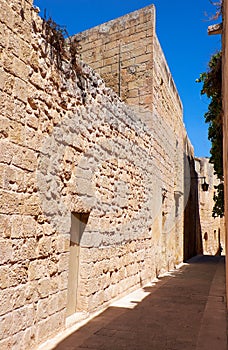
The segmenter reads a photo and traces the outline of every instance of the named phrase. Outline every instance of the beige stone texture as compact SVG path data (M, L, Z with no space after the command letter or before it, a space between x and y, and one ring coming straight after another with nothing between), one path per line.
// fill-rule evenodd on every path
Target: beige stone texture
M71 66L67 57L63 58L62 71L58 68L42 28L42 21L33 7L32 1L0 0L0 68L0 277L0 314L2 323L0 349L33 349L65 327L70 295L68 277L73 247L78 255L78 270L75 312L81 311L89 313L107 306L115 298L145 284L163 272L173 268L183 261L184 211L189 190L184 180L186 169L185 158L192 152L182 120L182 106L155 32L155 8L151 6L102 25L80 34L82 49L81 55L86 64L77 57L76 72ZM80 218L80 232L73 232L73 216Z
M107 85L113 89L125 102L131 105L140 105L140 97L144 95L144 91L149 86L148 105L152 104L153 95L152 86L150 86L149 71L151 70L153 59L153 43L155 31L155 10L153 5L144 9L132 13L96 27L88 30L76 35L77 40L79 40L81 47L80 54L83 60L97 71L105 81ZM140 89L135 94L131 91L136 89ZM133 101L132 97L136 98Z
M198 184L199 186L199 202L200 218L201 234L203 246L203 253L207 255L219 255L221 245L223 255L226 251L225 240L225 235L224 218L217 217L212 219L212 212L214 204L213 198L216 191L215 185L216 187L220 182L217 177L214 173L213 165L209 162L209 158L196 158L195 162L196 166L197 175L199 178ZM209 184L208 191L203 192L201 186L204 181L203 177L205 177L205 181Z

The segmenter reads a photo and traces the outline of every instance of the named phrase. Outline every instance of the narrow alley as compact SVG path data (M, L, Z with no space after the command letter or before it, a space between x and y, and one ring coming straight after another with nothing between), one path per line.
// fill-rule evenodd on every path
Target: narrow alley
M179 269L161 278L154 285L143 288L112 304L109 308L53 347L51 349L62 350L77 350L81 349L98 350L118 350L122 349L133 350L190 350L194 349L209 350L227 350L227 316L225 303L225 282L224 257L204 256L197 256ZM144 295L141 301L138 300Z
M204 128L196 126L203 117L201 107L198 112L199 90L195 96L189 89L199 75L201 65L195 39L201 38L197 45L202 51L206 43L208 22L197 28L197 19L204 6L200 1L190 11L183 0L183 10L167 0L153 3L137 0L133 6L113 2L115 11L111 11L110 3L104 3L101 9L110 14L106 17L101 17L97 6L79 6L79 1L72 1L70 6L63 4L57 22L46 11L42 14L35 0L0 0L0 217L0 350L227 350L227 281L225 295L225 270L228 282L228 265L221 253L227 254L228 187L225 181L225 217L223 217L223 195L222 153L211 152L211 160L205 146L199 153L193 143L203 140ZM228 100L226 93L218 95L216 121L217 147L221 151L222 134L227 136L226 113L223 125L221 101ZM65 21L77 25L77 17L83 24L82 28L74 27L68 38L66 27L61 25L64 11L69 11ZM224 83L228 75L225 69L221 76L223 54L217 54L215 70ZM93 15L97 13L96 23L89 24L88 7ZM177 86L187 91L182 101ZM218 171L211 161L213 157L219 160ZM179 71L177 83L172 73L173 69ZM166 56L165 44L170 45L170 56ZM189 118L193 126L188 131L186 122ZM171 35L171 30L177 26L177 35ZM58 8L54 2L47 7ZM193 39L194 50L189 49ZM208 52L202 62L207 62ZM223 168L228 169L226 159Z

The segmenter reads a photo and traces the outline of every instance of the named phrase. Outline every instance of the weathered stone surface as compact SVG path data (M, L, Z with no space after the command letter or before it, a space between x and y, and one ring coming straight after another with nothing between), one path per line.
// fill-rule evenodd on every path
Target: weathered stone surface
M214 200L213 199L215 191L215 186L217 186L220 182L217 177L214 173L213 165L210 163L208 158L196 158L195 160L197 175L199 178L198 184L199 188L199 206L200 214L201 236L203 251L204 255L220 255L220 253L224 254L225 250L225 232L224 219L219 217L212 218L212 212L214 204ZM207 192L202 192L201 186L204 181L204 176L206 183L208 183L209 187ZM222 251L220 250L222 247Z
M83 59L101 74L101 76L77 57L77 73L73 70L66 55L60 72L50 52L50 45L46 42L41 20L32 6L32 0L24 0L22 13L20 1L0 0L0 32L1 38L0 63L0 280L1 349L31 349L58 332L65 325L70 269L69 261L76 241L79 245L79 261L76 311L90 312L106 306L111 299L125 293L131 288L143 285L156 276L180 263L183 258L183 214L185 203L183 194L176 203L175 194L187 192L184 186L185 166L182 155L193 153L186 139L186 133L182 120L182 106L155 32L155 15L153 5L80 34ZM78 218L80 229L72 234L78 240L70 239L73 214Z

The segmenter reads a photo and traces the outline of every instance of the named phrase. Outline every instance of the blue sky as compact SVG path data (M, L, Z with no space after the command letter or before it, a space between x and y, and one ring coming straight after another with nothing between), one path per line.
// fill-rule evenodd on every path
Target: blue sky
M69 34L71 35L118 17L153 3L156 8L156 14L157 20L156 31L181 98L184 108L184 121L191 141L195 150L195 155L201 157L210 155L210 143L207 139L207 126L204 122L203 116L207 109L208 102L205 96L200 95L201 86L195 82L201 72L205 71L211 55L219 50L221 46L221 35L211 36L207 36L207 27L215 22L209 20L209 18L215 12L215 8L211 5L209 0L111 0L107 1L103 0L34 0L34 5L38 6L41 10L41 16L46 8L47 17L51 16L58 24L66 26Z

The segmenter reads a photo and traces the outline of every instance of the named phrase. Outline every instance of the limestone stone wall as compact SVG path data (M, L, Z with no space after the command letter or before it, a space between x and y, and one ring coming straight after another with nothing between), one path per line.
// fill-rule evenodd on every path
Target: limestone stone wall
M42 21L32 6L32 1L12 1L0 0L0 28L1 32L0 53L0 136L0 262L0 349L32 349L64 328L71 301L71 261L77 258L78 273L75 294L75 311L90 312L106 306L116 297L151 280L160 273L174 267L183 260L184 158L186 133L181 119L182 111L178 96L174 91L163 55L159 50L156 57L157 72L154 77L156 83L150 92L151 100L143 102L142 107L149 112L147 120L142 117L141 111L128 106L109 88L95 71L77 58L77 69L73 68L67 54L62 60L61 69L57 67L55 53L46 39ZM150 7L146 10L127 16L123 21L127 29L129 23L141 28L138 32L139 37L154 10ZM153 71L146 74L148 67L143 65L147 87ZM73 220L87 217L78 221L79 232L74 228ZM158 84L166 86L168 91L159 91ZM153 100L154 90L160 95ZM156 63L148 58L148 65ZM150 37L151 26L147 32ZM141 96L137 103L141 104Z
M186 158L184 175L185 189L189 189L188 191L184 190L184 200L185 204L184 215L184 262L188 261L190 258L199 254L203 254L203 249L201 229L200 220L200 214L199 191L200 189L198 181L198 174L196 168L194 153L194 150L187 138L185 144L186 150L185 154Z
M0 226L0 345L0 349L33 349L38 342L56 332L64 326L65 318L67 262L69 242L55 232L51 224L42 213L41 199L37 183L37 170L44 137L52 133L53 126L60 121L62 95L58 91L59 77L52 66L45 51L44 40L40 33L41 21L32 7L32 1L8 1L0 0L0 7L0 107Z
M75 36L81 47L80 54L83 60L97 70L105 81L106 85L112 87L127 104L131 106L151 133L153 141L156 146L153 151L153 168L162 171L162 176L159 175L161 183L160 187L165 191L165 199L161 208L162 218L162 232L168 227L175 216L177 201L174 196L176 192L184 193L184 182L183 169L186 158L185 153L184 141L186 134L182 119L183 115L182 104L161 47L155 32L155 8L153 4L142 9L85 31ZM183 244L183 235L178 236L174 231L183 230L183 217L178 221L179 229L175 228L170 236L163 235L163 255L166 256L173 249L173 245L178 246L179 254L182 254ZM185 203L183 197L178 204L178 213L182 213ZM190 185L188 182L186 191L189 192ZM167 182L166 178L172 180ZM163 257L164 261L168 260Z
M209 188L207 192L202 191L201 184L203 183L204 179L199 179L198 182L199 204L200 218L201 231L203 247L203 253L210 255L215 255L219 253L219 249L220 243L223 250L222 253L225 254L225 242L224 219L218 218L212 218L212 212L214 204L213 197L216 191L215 186L219 184L219 181L214 173L213 165L209 162L209 158L196 158L195 160L197 176L200 177L204 177L205 175L205 181L209 184Z
M80 33L75 36L79 42L81 49L80 53L83 60L97 71L105 81L107 85L113 89L127 104L137 106L142 106L144 110L146 104L152 104L153 95L152 86L153 48L153 44L155 29L155 9L153 5L147 7Z

